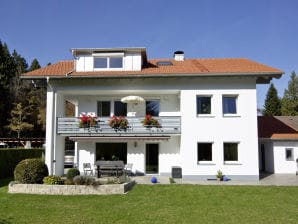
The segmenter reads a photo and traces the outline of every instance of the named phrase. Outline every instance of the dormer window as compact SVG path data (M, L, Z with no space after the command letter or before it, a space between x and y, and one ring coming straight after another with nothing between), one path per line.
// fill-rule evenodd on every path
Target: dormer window
M104 70L104 69L108 70L112 69L122 69L123 67L123 63L124 53L98 53L100 54L95 53L94 55L93 53L94 61L94 69Z

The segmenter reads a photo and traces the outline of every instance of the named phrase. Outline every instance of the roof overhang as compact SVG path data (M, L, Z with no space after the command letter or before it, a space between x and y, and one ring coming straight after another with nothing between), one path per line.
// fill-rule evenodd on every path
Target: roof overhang
M273 77L279 79L283 73L245 73L247 74L239 73L192 73L194 74L188 73L180 73L170 74L165 73L161 74L145 74L131 73L121 74L121 72L118 74L99 74L95 72L71 72L66 75L62 75L56 74L58 75L44 76L21 76L21 78L26 79L32 79L36 80L41 79L67 79L71 78L98 79L105 79L109 78L111 79L115 78L119 79L124 78L168 78L172 77L177 78L187 78L194 77L201 78L199 77L206 78L245 78L255 78L257 84L269 84Z
M136 142L140 141L142 142L151 141L156 142L167 141L172 137L170 136L98 136L94 137L84 136L70 136L69 139L74 141L87 142Z

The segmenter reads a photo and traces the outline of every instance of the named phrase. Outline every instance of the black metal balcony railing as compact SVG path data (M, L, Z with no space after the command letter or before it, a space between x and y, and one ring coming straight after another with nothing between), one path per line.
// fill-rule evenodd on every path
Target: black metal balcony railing
M57 117L57 134L65 136L90 136L119 135L132 135L136 136L141 135L141 136L148 135L169 135L180 134L181 130L180 117L174 116L169 116L167 117L155 117L158 121L161 127L155 127L145 126L141 123L144 117L127 117L128 123L128 127L125 129L117 129L109 127L109 122L110 118L108 117L99 118L97 124L90 126L80 127L79 123L81 118L73 117Z

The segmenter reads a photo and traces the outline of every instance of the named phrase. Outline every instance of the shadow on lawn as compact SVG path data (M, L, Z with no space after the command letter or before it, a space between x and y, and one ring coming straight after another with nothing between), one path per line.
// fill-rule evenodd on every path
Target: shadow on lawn
M0 219L0 224L10 224L11 222L5 219L1 218Z
M6 186L10 183L9 182L13 181L13 177L8 178L0 179L0 187ZM2 220L0 217L0 224L2 224Z

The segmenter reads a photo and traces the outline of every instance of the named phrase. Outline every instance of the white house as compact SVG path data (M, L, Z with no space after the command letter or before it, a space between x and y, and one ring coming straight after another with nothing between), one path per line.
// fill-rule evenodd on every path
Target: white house
M282 174L286 173L291 174L298 174L298 116L276 116L272 117L258 117L259 137L259 166L261 171L272 173L277 173Z
M277 69L243 58L207 59L185 59L183 51L177 51L172 59L157 59L147 60L146 48L94 48L90 49L70 49L74 59L70 61L62 61L34 71L24 74L22 78L47 81L47 118L46 141L46 163L51 174L62 175L63 171L65 138L75 141L75 161L81 171L83 163L88 162L92 164L101 159L109 160L113 157L117 157L127 163L132 163L135 172L146 175L150 174L171 176L173 166L181 166L183 178L188 179L201 179L214 178L217 171L220 170L231 179L246 179L255 180L259 178L256 91L256 84L269 83L272 78L279 78L283 72ZM129 123L127 130L115 130L109 126L109 118L114 115L127 117ZM89 128L79 127L80 115L85 114L96 116L99 120L97 126ZM150 114L158 120L161 126L156 128L143 127L141 123L146 114ZM121 98L132 95L141 97L146 101L137 103L122 103ZM65 117L65 101L71 102L75 107L75 113L73 117Z

